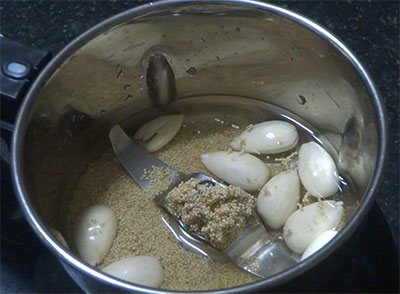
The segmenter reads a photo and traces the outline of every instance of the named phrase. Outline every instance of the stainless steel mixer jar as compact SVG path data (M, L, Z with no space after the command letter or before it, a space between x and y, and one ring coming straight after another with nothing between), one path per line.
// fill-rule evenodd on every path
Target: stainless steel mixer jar
M356 58L335 36L311 21L290 11L272 5L251 1L172 1L152 3L124 12L97 25L73 41L50 62L31 86L19 111L13 136L12 149L13 178L19 200L27 219L40 238L58 257L72 278L87 292L113 292L136 291L151 293L163 293L168 291L139 286L115 279L81 261L75 254L63 247L51 233L49 227L58 227L65 217L70 195L69 183L74 182L77 169L85 167L93 150L103 150L108 146L107 135L111 126L134 116L144 118L149 107L160 110L172 103L194 96L226 95L243 96L270 103L293 113L318 129L316 136L330 142L330 152L334 154L340 171L351 177L359 203L358 207L336 239L312 257L283 272L255 283L234 288L212 291L223 293L247 292L270 288L288 281L318 264L350 237L360 224L374 200L384 166L387 134L384 110L378 94L368 74ZM150 61L160 55L167 61L167 67L159 72L160 78L168 86L157 84L154 88L148 78Z

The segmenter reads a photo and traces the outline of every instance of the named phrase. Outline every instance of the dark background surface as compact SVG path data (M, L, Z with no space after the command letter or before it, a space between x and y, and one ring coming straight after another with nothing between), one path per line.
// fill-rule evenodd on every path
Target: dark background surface
M345 43L355 54L369 72L380 92L387 110L389 127L389 147L388 162L383 182L379 191L377 202L384 214L396 243L397 249L399 248L399 169L400 132L399 123L399 68L400 64L399 51L399 1L391 1L368 2L360 1L311 1L269 1L299 13L317 22L329 30ZM0 1L0 8L1 34L8 38L27 45L51 51L55 54L74 38L99 22L113 15L149 1L53 1Z

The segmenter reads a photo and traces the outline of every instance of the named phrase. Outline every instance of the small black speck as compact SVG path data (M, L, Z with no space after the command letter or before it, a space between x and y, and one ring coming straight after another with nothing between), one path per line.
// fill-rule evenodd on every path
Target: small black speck
M303 105L307 102L306 97L302 96L304 95L299 94L299 96L297 98L297 102L302 105Z
M240 32L240 28L238 27L236 27L235 32L239 33Z
M303 105L307 102L305 97L303 95L299 94L297 98L297 102L301 105Z
M191 67L185 72L188 74L193 76L197 74L197 70L193 67Z
M117 79L119 79L123 71L122 66L121 68L120 64L118 64L116 69L117 71Z
M130 94L128 94L124 99L124 101L129 100L127 99L134 97Z

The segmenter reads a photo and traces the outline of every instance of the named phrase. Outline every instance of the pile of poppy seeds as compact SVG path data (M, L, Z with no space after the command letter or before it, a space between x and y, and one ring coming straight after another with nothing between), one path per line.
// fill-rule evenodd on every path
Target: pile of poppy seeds
M115 212L118 223L117 233L111 248L102 262L97 267L101 269L110 264L128 256L149 255L158 258L163 266L164 274L164 281L160 288L175 290L205 290L225 288L253 282L259 278L239 268L234 263L218 263L187 250L183 248L169 231L163 222L161 217L167 217L167 213L153 202L153 198L161 191L166 189L170 183L167 171L158 169L148 171L147 176L151 178L152 186L149 190L143 191L132 179L115 157L112 150L108 150L97 160L90 164L87 170L79 180L70 205L68 217L68 239L72 245L72 231L77 214L87 207L97 204L105 205L109 207ZM249 122L245 121L240 124L237 117L231 122L224 118L224 124L211 120L202 120L186 123L170 143L154 154L158 158L177 170L187 174L195 172L201 172L212 176L205 168L201 161L201 155L205 153L228 149L230 141L241 132ZM238 193L242 199L237 204L237 208L241 207L241 202L249 198L250 204L246 204L242 213L246 216L251 214L250 206L254 206L255 196L235 189L231 187L229 193L223 196L229 198L230 193ZM221 242L216 238L216 245L225 246L239 230L221 237ZM218 224L215 230L217 236L222 231ZM245 216L240 223L239 228L243 226L247 220ZM223 211L225 199L218 203ZM210 228L210 237L214 236ZM240 125L240 129L235 127Z

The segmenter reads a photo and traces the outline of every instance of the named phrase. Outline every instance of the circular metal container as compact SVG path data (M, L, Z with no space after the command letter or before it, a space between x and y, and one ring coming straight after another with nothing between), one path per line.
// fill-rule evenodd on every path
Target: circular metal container
M145 109L161 110L172 102L195 96L228 95L243 96L270 103L294 113L318 129L316 136L330 142L330 152L335 156L339 170L351 178L359 203L358 207L335 239L312 257L283 272L254 283L233 288L215 290L214 293L232 293L264 290L289 281L318 264L348 239L361 223L373 202L382 174L385 158L387 130L382 103L370 77L355 56L337 38L315 23L295 13L272 5L251 1L163 1L149 4L124 12L97 25L73 41L53 59L41 73L29 90L17 117L12 144L13 179L19 200L27 219L37 234L59 259L73 279L87 292L113 292L136 291L151 293L163 293L169 291L144 287L115 279L83 262L56 239L50 231L50 227L62 228L70 193L68 184L77 167L90 161L89 150L103 150L108 146L107 135L112 125L128 119L135 113L138 120L146 120ZM151 83L152 67L168 86ZM168 64L157 71L157 62L150 61L161 54Z

